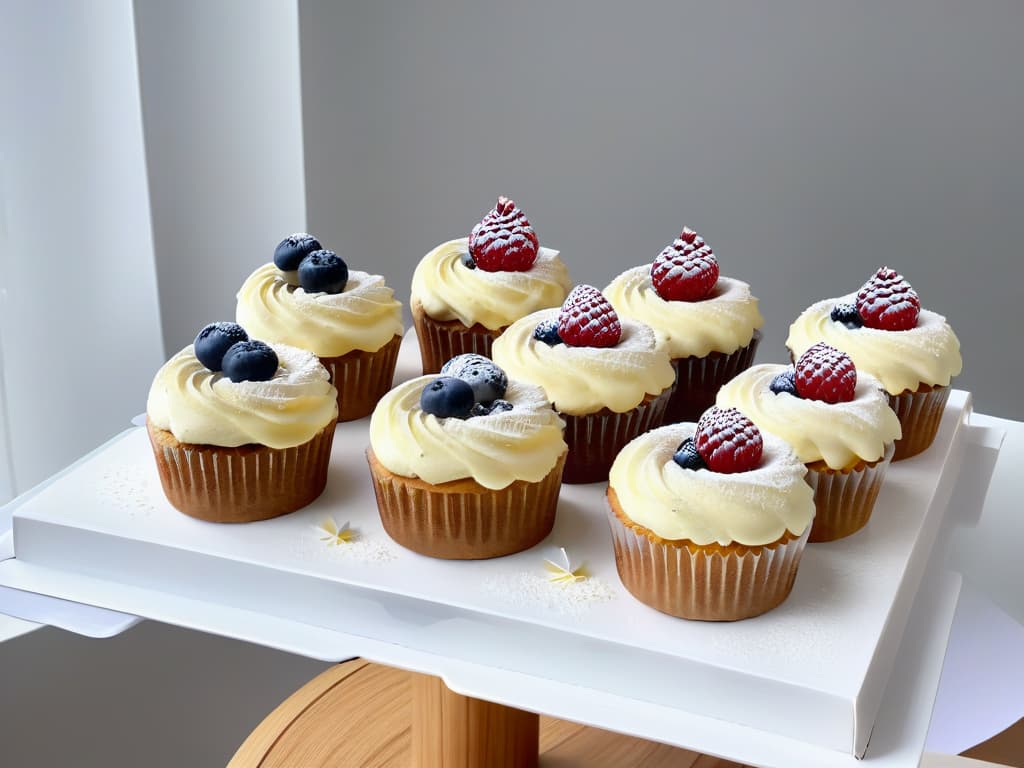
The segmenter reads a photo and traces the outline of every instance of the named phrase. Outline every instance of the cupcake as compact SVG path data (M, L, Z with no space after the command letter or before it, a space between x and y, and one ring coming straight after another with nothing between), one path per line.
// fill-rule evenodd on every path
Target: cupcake
M273 262L261 266L247 278L237 295L236 320L255 336L268 341L290 345L313 352L328 370L338 393L339 421L350 421L369 415L377 401L391 387L403 330L401 306L381 276L350 269L333 251L322 249L319 242L309 234L301 233L286 238L276 248Z
M250 340L244 330L234 323L215 323L204 328L194 341L166 362L155 376L147 400L147 428L163 489L170 503L186 515L212 522L249 522L279 516L299 509L316 499L324 489L337 414L337 395L326 370L312 353L293 347Z
M604 292L620 316L648 324L665 342L677 375L676 385L666 413L666 422L694 421L713 404L719 387L752 363L761 336L759 330L763 323L756 298L751 295L749 284L720 275L718 262L711 249L696 232L685 227L679 237L650 264L629 269L616 277Z
M675 377L666 348L648 325L619 318L610 304L595 287L584 285L575 287L561 308L541 310L513 323L494 343L494 360L514 378L540 385L566 422L566 440L570 448L562 481L569 483L586 483L606 480L616 453L636 435L662 424Z
M563 423L540 388L507 378L504 372L483 356L469 354L453 359L441 375L426 375L401 384L382 397L371 418L368 460L380 516L385 530L397 543L419 554L446 559L483 559L511 554L531 547L544 538L553 526L567 448L563 436Z
M776 435L787 442L807 468L807 479L814 491L816 511L809 542L833 541L856 532L868 522L901 430L899 421L877 379L865 373L858 373L848 355L821 342L805 352L794 366L757 365L738 375L720 389L717 399L718 407L735 407L748 416L762 432Z
M710 409L696 425L688 422L662 426L631 441L616 458L611 470L608 489L609 515L618 572L625 587L636 599L664 613L687 619L730 621L759 615L781 604L791 591L814 514L813 492L804 479L805 467L782 439L761 432L736 409Z
M496 205L473 229L469 237L449 241L436 247L421 260L414 273L411 291L411 309L420 347L424 374L437 373L447 360L464 353L475 353L490 357L492 341L513 322L536 310L560 305L571 287L568 272L557 251L539 246L537 235L520 209L509 199L500 196Z
M847 353L859 371L872 375L881 382L901 423L903 437L896 442L894 461L914 456L928 448L936 435L948 395L951 378L959 374L962 368L959 341L943 316L921 308L920 300L907 281L892 269L883 266L857 293L815 303L803 312L790 327L787 345L794 360L820 340Z

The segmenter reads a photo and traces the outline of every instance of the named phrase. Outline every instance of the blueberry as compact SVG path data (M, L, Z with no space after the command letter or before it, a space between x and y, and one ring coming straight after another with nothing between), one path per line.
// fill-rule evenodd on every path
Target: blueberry
M222 362L226 352L235 343L248 340L248 335L238 324L230 322L217 322L205 326L199 333L194 342L194 352L200 363L213 372L222 370Z
M514 407L512 403L503 399L495 399L490 405L489 413L497 413L506 412L512 410Z
M279 243L275 250L273 260L276 267L283 271L292 271L298 269L300 263L304 257L310 253L322 249L321 245L316 238L306 233L297 233L287 237Z
M486 357L476 354L464 354L453 358L444 364L441 370L442 375L452 376L467 382L472 388L476 402L489 402L504 396L508 383L507 377L503 370Z
M298 275L299 283L304 290L310 293L324 292L330 294L336 294L343 291L348 281L349 273L348 267L344 262L333 250L316 250L304 257L298 267Z
M490 411L489 404L479 403L474 403L470 411L469 417L477 417L489 415Z
M796 397L800 397L795 386L795 370L793 366L790 366L773 378L770 384L770 390L777 395L786 392Z
M425 386L421 393L420 404L423 411L439 418L453 417L462 419L468 417L474 404L473 390L469 384L460 379L448 376L441 376Z
M537 340L541 341L551 346L562 342L558 332L558 324L557 320L545 320L538 324L534 332L533 337Z
M706 468L706 464L697 451L692 437L685 439L680 445L673 456L673 460L681 467L685 469L697 470Z
M225 354L223 360L223 370L232 382L251 381L266 381L272 378L278 369L278 357L272 348L264 342L254 340L238 342L231 346Z
M471 254L467 251L461 255L460 260L465 267L469 269L476 269L477 265Z
M830 316L831 320L842 323L850 330L863 327L863 320L859 313L855 304L837 304L831 311Z
M503 399L497 399L489 403L475 403L470 412L470 417L484 416L499 413L506 412L514 408L512 403Z

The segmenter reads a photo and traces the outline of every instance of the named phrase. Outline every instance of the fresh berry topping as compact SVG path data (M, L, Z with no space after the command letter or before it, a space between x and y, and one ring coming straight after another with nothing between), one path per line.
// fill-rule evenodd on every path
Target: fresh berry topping
M467 252L461 254L460 259L461 263L468 269L474 270L478 267L471 254L467 250Z
M470 412L470 417L484 416L508 411L513 409L513 404L507 400L497 399L490 403L478 403L474 404Z
M306 292L313 293L320 293L337 294L343 291L348 281L349 273L348 267L344 262L333 250L317 250L304 257L298 267L298 275L299 283Z
M823 342L819 342L804 352L795 364L795 385L800 397L831 403L848 402L854 399L857 376L853 362L847 354Z
M550 346L563 342L558 334L558 320L546 320L539 323L535 329L533 338Z
M672 459L683 469L699 470L707 468L703 459L697 451L693 438L689 437L684 440L677 449Z
M683 301L697 301L707 297L717 282L719 275L719 265L711 249L696 232L685 227L679 237L662 251L651 265L651 278L654 289L660 297L666 300Z
M698 423L694 439L697 452L712 471L723 473L734 473L747 471L756 468L760 463L763 450L763 440L760 432L752 421L735 408L721 409L713 406L703 414Z
M800 397L795 384L795 370L793 366L790 366L773 378L770 384L770 390L776 394L788 393L796 397Z
M856 300L856 307L866 327L875 329L895 331L912 329L916 326L921 307L919 297L907 281L894 270L884 266L859 290Z
M849 329L856 329L862 327L864 323L863 319L859 313L856 304L852 303L838 304L831 310L830 317L833 321L842 323Z
M435 379L424 388L421 393L420 404L423 411L439 418L446 418L453 417L463 419L468 417L474 404L473 388L466 382L460 379L448 376Z
M253 340L237 342L228 349L223 358L223 371L232 382L251 381L266 381L272 378L278 369L278 357L272 348L264 342Z
M469 253L478 268L488 272L505 271L526 271L531 268L538 254L539 242L534 230L520 209L508 198L500 196L494 209L485 215L481 222L475 225L469 237Z
M221 371L225 354L231 346L239 342L248 341L248 336L241 326L232 322L217 322L205 326L199 333L194 342L194 354L202 365L214 372Z
M503 396L507 388L508 380L504 371L489 359L481 355L469 353L457 356L446 362L441 369L441 375L454 377L463 380L471 386L476 402L489 402Z
M298 269L299 265L305 256L323 247L315 237L306 233L297 233L287 237L279 243L275 250L273 260L278 269L285 271L292 271Z
M589 285L579 285L572 290L562 305L558 319L557 332L561 340L567 345L579 347L611 347L616 345L621 337L621 326L618 316L610 303L599 290Z

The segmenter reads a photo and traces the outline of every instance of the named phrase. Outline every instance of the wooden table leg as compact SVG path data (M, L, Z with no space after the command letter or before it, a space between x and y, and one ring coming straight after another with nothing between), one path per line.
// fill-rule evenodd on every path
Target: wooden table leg
M411 732L411 764L413 768L537 768L539 753L539 718L537 714L461 695L450 690L439 677L410 673L410 690L412 709Z

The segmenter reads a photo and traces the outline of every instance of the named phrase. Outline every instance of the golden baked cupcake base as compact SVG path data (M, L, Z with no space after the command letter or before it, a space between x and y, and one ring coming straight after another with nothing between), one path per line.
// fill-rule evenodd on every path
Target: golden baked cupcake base
M442 366L452 358L461 354L474 353L490 358L493 341L504 331L505 326L492 331L479 323L469 327L457 320L447 321L439 321L427 315L419 301L414 298L411 302L411 309L421 354L423 374L435 374L440 372Z
M320 362L329 371L331 382L338 392L339 423L356 420L370 415L379 399L391 388L402 339L401 335L396 335L376 352L357 350L335 357L320 357Z
M500 490L486 488L470 478L461 479L434 485L420 479L396 475L381 464L371 448L366 453L382 524L391 538L403 547L430 557L461 560L484 559L512 554L532 547L548 535L553 527L566 454L564 452L549 473L537 483L519 480Z
M712 352L702 357L673 358L671 362L676 372L676 382L665 415L665 424L689 421L696 422L704 412L714 404L719 389L736 375L750 367L762 336L759 330L755 330L751 341L745 346L731 353Z
M838 470L832 469L823 461L808 464L807 482L813 487L816 511L808 542L824 542L837 540L853 534L865 526L870 518L879 492L894 452L894 446L889 444L882 459L874 462L858 461L854 466Z
M617 569L623 585L639 601L657 610L680 618L710 621L733 621L760 615L780 605L790 593L810 530L810 525L799 537L787 532L777 540L762 546L731 545L699 545L687 540L665 540L629 519L622 510L614 490L609 488L607 492L610 522Z
M656 395L647 394L641 403L629 411L618 413L606 408L592 414L574 415L559 413L566 423L565 439L570 448L562 479L564 483L577 484L606 481L611 467L619 451L631 440L641 434L662 425L665 421L665 414L672 392L671 387Z
M896 413L902 428L902 438L896 441L895 453L891 461L897 461L915 456L927 449L932 443L938 431L943 413L949 396L950 388L945 386L921 384L916 390L903 392L898 395L890 395L890 405Z
M332 421L307 442L294 447L279 449L254 444L230 447L181 443L168 431L155 427L147 419L147 430L164 492L169 502L181 512L204 521L223 523L245 523L272 518L298 510L315 500L324 490L336 422Z

